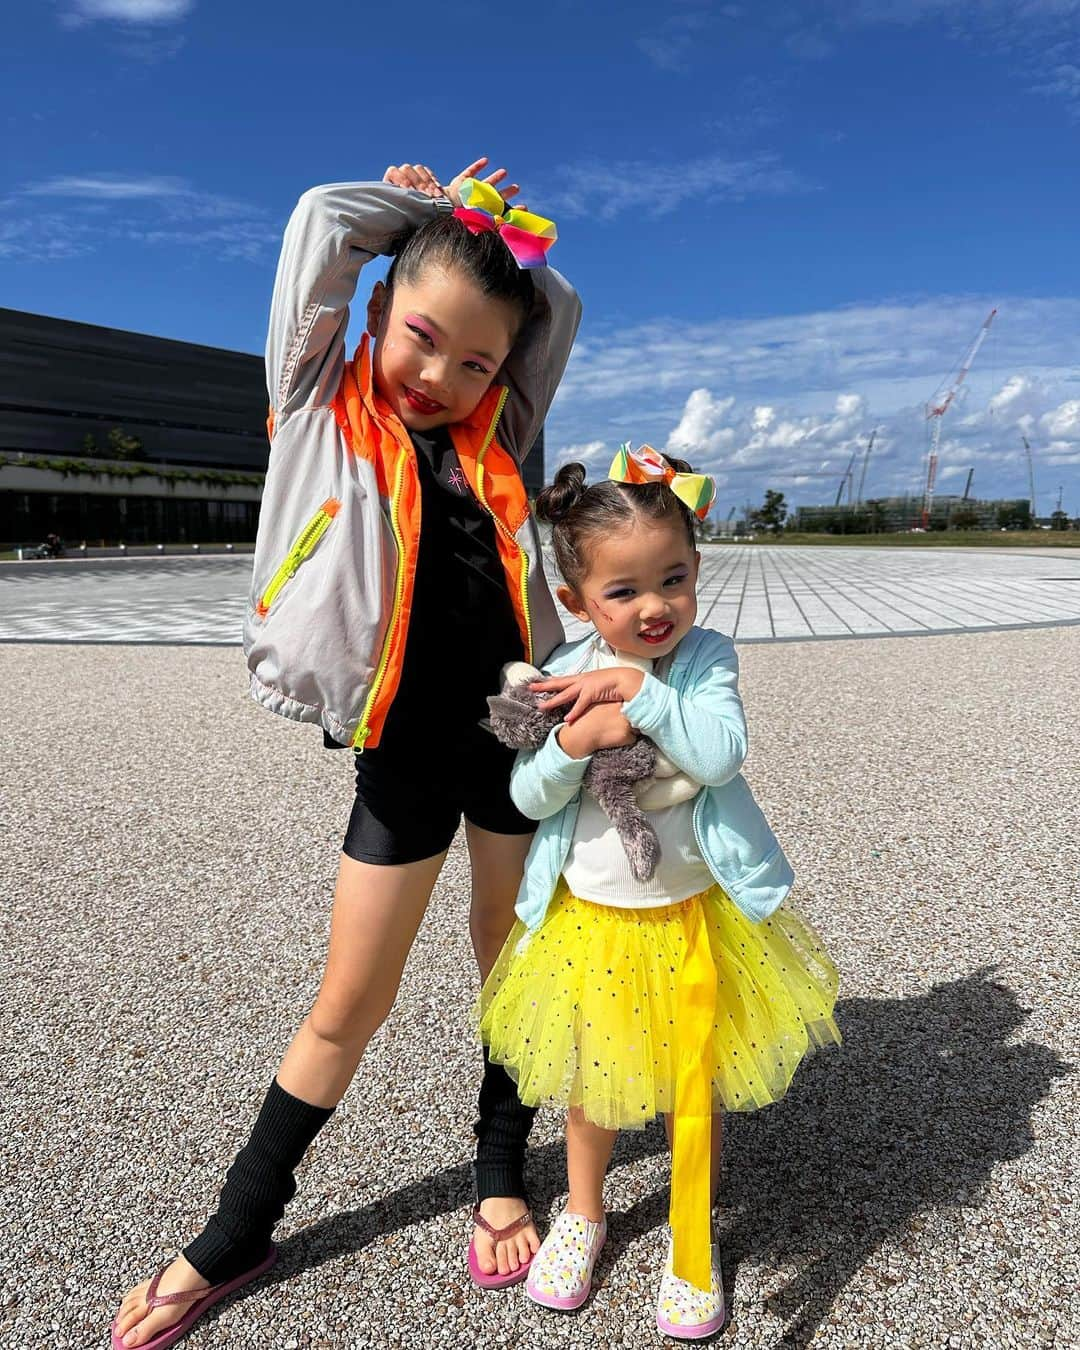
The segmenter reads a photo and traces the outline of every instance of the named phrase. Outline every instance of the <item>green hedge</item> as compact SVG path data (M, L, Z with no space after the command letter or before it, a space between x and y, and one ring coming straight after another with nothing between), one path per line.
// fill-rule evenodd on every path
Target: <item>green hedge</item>
M207 485L263 487L264 474L237 471L206 469L176 469L144 463L115 462L106 464L91 464L84 460L67 457L27 456L18 457L0 454L0 470L6 465L28 467L60 473L63 477L85 475L96 479L102 476L132 480L141 477L155 477L167 482L189 482Z

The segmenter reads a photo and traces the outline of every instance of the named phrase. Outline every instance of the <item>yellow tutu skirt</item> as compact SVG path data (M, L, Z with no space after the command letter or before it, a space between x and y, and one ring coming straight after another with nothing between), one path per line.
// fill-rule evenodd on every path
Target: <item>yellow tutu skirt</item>
M749 921L718 886L677 904L659 908L621 909L576 898L561 879L543 924L531 934L517 922L481 992L477 1012L481 1036L493 1060L504 1065L515 1080L523 1103L579 1107L591 1122L608 1129L640 1128L660 1113L674 1112L679 1071L689 1052L711 1082L712 1110L750 1110L775 1102L784 1095L802 1058L813 1047L841 1040L833 1015L839 977L814 929L787 907L758 924ZM687 1007L687 988L696 985L697 1011ZM693 1047L678 1035L696 1023Z

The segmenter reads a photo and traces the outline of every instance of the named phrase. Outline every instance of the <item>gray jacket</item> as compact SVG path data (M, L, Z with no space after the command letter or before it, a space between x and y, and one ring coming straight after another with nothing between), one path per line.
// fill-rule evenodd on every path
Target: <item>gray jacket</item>
M315 187L302 196L286 229L273 295L266 357L272 432L270 460L262 501L244 640L253 696L266 708L300 721L319 723L336 739L359 749L376 744L400 675L419 532L415 456L405 428L373 391L366 339L351 360L344 352L350 305L361 269L406 226L418 227L448 204L379 182ZM538 434L566 365L580 316L580 302L570 285L552 268L534 268L535 305L497 379L471 420L449 429L471 488L495 519L502 559L530 659L539 662L563 639L563 632L544 576L540 541L520 479L519 464Z

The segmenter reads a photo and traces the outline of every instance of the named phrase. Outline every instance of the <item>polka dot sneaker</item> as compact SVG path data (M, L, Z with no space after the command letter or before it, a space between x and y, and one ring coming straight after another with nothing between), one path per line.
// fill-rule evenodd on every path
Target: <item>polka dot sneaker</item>
M686 1281L675 1277L672 1270L672 1240L669 1232L667 1257L657 1303L657 1327L660 1332L676 1339L699 1340L712 1336L723 1327L725 1319L725 1306L719 1248L715 1241L711 1248L711 1288L706 1292Z
M564 1212L555 1222L532 1261L526 1286L526 1293L531 1300L546 1307L562 1310L572 1310L582 1306L591 1291L593 1268L607 1235L606 1219L596 1223L579 1214Z

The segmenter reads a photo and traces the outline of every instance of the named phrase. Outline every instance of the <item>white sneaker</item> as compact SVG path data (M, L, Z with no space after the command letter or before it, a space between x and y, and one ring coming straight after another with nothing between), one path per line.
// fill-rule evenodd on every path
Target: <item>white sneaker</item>
M596 1223L579 1214L564 1212L558 1218L531 1262L526 1287L527 1296L540 1305L561 1310L573 1310L582 1305L590 1294L594 1264L608 1234L606 1220Z
M725 1308L719 1247L714 1241L711 1247L711 1288L706 1292L686 1281L675 1277L672 1270L673 1256L672 1238L669 1231L667 1256L657 1302L657 1326L660 1332L673 1338L694 1340L707 1338L720 1330L725 1322Z

